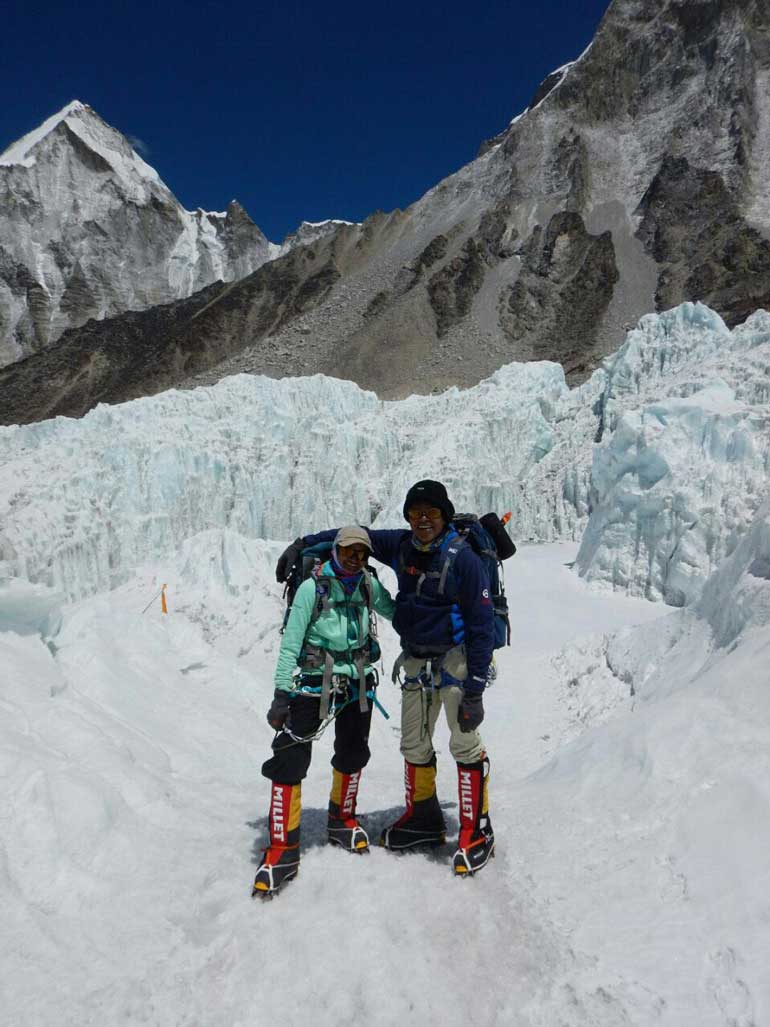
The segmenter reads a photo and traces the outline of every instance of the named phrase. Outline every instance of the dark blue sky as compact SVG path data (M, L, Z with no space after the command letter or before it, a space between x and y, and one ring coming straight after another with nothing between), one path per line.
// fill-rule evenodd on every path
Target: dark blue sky
M578 56L591 40L610 0L540 0L536 3L469 2L313 3L260 3L126 0L69 4L11 0L11 11L4 14L0 56L6 92L0 112L0 151L74 98L90 104L108 123L145 144L143 155L187 208L222 209L235 196L268 236L278 242L303 219L316 221L331 217L360 220L377 209L402 208L475 156L481 141L498 133L524 107L547 72Z

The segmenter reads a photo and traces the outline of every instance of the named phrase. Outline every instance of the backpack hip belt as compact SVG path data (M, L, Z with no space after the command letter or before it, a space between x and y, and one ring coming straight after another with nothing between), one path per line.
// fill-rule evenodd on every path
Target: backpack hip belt
M455 643L438 652L434 645L429 652L426 648L405 643L394 665L392 675L393 683L400 683L400 673L403 668L406 676L401 686L420 680L423 688L429 687L434 690L436 678L444 675L459 683L464 682L467 676L467 659L466 648L463 643ZM452 682L442 681L439 687Z
M335 659L346 660L353 663L356 668L359 686L359 706L362 713L367 712L369 708L366 692L366 666L372 651L370 638L365 645L354 650L335 651L318 646L309 645L305 647L302 669L323 669L319 714L323 720L328 716L334 673Z
M394 662L391 678L394 684L400 684L402 689L406 683L416 679L405 677L402 683L399 675L408 660L420 660L419 672L421 677L427 667L427 682L422 683L423 688L429 684L432 690L434 686L434 678L436 673L440 672L443 661L449 649L441 653L417 653L405 647Z

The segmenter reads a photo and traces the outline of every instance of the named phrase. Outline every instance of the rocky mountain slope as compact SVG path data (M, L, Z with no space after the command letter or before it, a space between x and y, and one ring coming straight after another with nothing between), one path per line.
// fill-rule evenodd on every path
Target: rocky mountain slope
M130 310L140 310L190 295L217 280L228 281L246 276L277 252L235 200L222 213L186 212L152 168L143 161L125 137L105 123L90 107L75 101L0 154L0 367L52 345L66 329Z
M436 186L407 210L374 214L361 225L345 225L234 283L215 286L190 300L69 331L54 349L0 372L0 418L9 423L64 413L81 414L99 400L117 401L175 385L207 383L241 370L280 376L324 371L392 397L475 383L509 360L559 360L572 381L584 378L642 314L690 299L706 301L731 326L770 301L770 180L770 3L766 0L659 0L612 0L590 47L574 62L554 72L535 90L530 107L481 150L477 159Z

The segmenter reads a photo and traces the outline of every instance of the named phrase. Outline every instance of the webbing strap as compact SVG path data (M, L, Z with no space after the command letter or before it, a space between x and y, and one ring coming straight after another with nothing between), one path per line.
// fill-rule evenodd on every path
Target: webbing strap
M415 681L411 678L400 681L400 673L404 666L407 659L414 658L421 659L420 676L423 680L422 686L423 690L427 687L434 691L436 674L440 674L443 667L443 663L447 653L435 653L428 655L420 655L402 650L394 663L391 678L393 684L398 684L403 688L407 681Z
M312 576L315 582L316 592L316 600L310 620L315 621L320 616L321 612L327 613L331 608L341 606L349 607L354 606L361 607L365 606L370 613L373 605L373 591L371 573L364 569L362 571L362 582L360 588L363 598L356 600L347 595L342 600L335 600L330 598L331 579L320 573L323 565L319 563L312 569Z
M435 571L426 571L421 573L416 586L415 593L419 597L421 594L422 586L426 579L427 578L441 578L442 576L441 572Z
M365 666L363 654L359 650L359 654L355 660L355 664L358 676L359 686L359 706L362 713L367 712L369 708L367 700L366 687L365 680L366 682Z
M363 586L361 590L365 595L367 609L371 612L373 603L373 591L371 574L364 568L362 570L363 582Z
M404 664L406 657L406 655L403 650L399 655L394 663L391 678L393 684L399 683L400 677L400 672Z
M442 567L438 589L438 594L443 596L445 591L446 581L450 570L456 559L461 547L465 544L465 540L461 536L459 539L451 543L447 548L445 559Z
M365 645L356 649L340 650L332 650L310 644L306 644L300 654L298 665L301 669L315 670L325 665L330 654L333 661L337 660L352 663L358 668L359 661L363 661L364 665L368 662L374 662L370 638Z
M328 716L329 710L334 663L334 658L330 652L326 651L325 655L323 676L322 678L319 714L321 720L325 720Z
M421 700L421 706L422 714L421 723L420 740L430 735L429 727L430 713L431 707L434 697L433 690L429 691L423 687L420 692Z
M467 540L459 534L457 538L452 538L442 557L441 569L437 571L430 570L422 571L418 579L415 591L416 596L421 596L423 583L429 578L438 579L437 595L441 596L445 595L447 577L457 554ZM398 572L402 573L408 569L404 553L408 541L402 544L399 553Z

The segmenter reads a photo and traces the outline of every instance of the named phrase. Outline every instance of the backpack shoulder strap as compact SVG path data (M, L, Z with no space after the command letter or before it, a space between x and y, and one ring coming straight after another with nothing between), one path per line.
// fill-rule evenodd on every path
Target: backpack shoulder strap
M369 571L365 567L362 571L362 581L360 587L361 592L364 598L369 613L371 613L373 602L373 590L372 577Z
M328 612L330 605L329 597L330 593L330 584L328 580L319 573L321 565L313 569L312 575L315 584L316 600L311 618L311 623L319 618L322 612Z
M406 553L411 546L409 537L405 538L399 548L398 573L419 573L419 578L416 589L417 596L421 593L422 585L426 578L438 578L437 595L441 596L445 595L447 579L458 553L466 542L466 533L453 524L451 524L454 534L441 551L441 562L438 570L423 571L419 572L406 563Z
M438 595L443 596L446 590L446 585L449 573L453 568L459 553L467 542L465 535L458 533L458 537L451 540L444 551L441 571L439 572Z
M341 603L330 599L331 587L330 581L325 575L321 575L320 570L322 565L320 564L312 571L316 592L316 602L314 606L311 621L317 620L322 612L327 613L332 606L342 605ZM373 604L373 589L370 572L364 570L360 589L364 603L371 614ZM349 605L349 600L345 600L344 605Z

